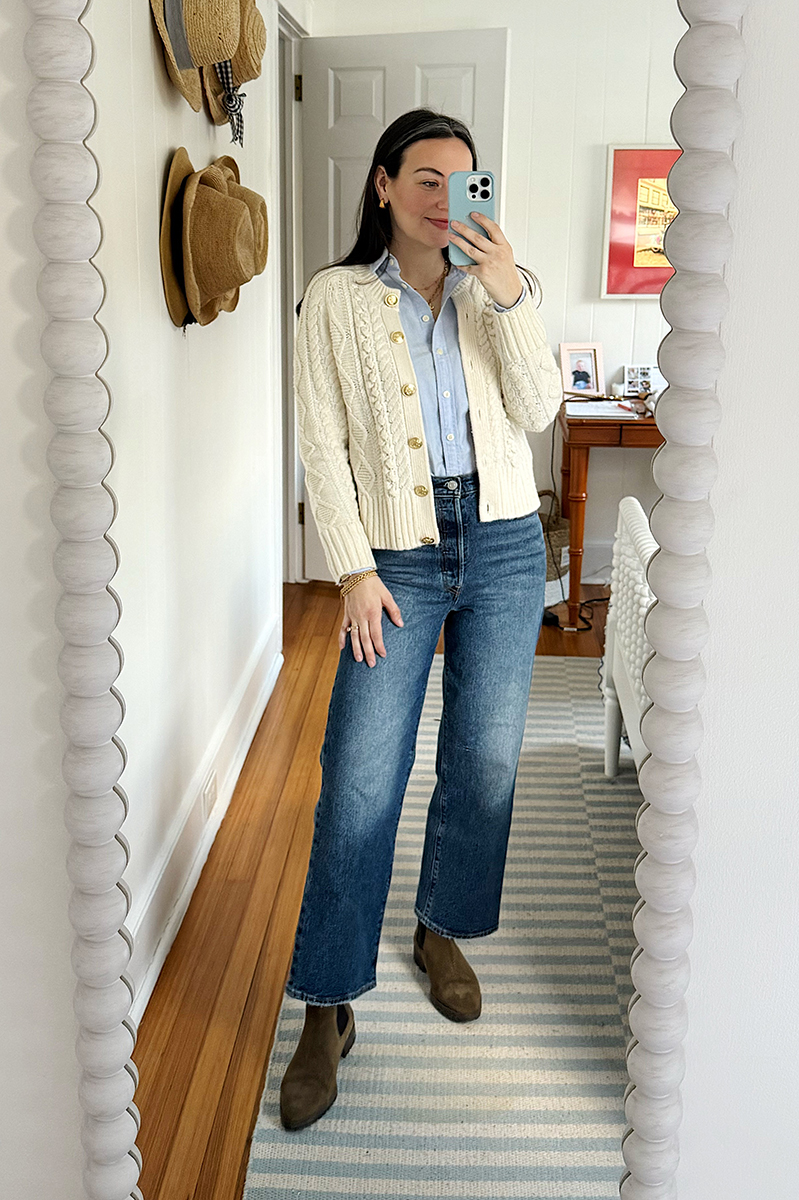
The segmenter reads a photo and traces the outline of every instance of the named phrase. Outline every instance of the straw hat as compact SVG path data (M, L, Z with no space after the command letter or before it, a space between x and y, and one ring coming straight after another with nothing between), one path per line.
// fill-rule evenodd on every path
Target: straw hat
M266 29L263 18L256 5L255 0L240 0L240 36L238 46L231 60L233 82L236 87L259 77L267 41ZM223 89L217 73L213 66L205 66L201 69L202 87L214 124L221 125L228 121L229 116L222 103Z
M185 181L194 171L185 148L181 147L175 153L170 164L162 209L159 246L162 278L166 303L174 325L182 326L190 315L183 284L182 224L183 190Z
M232 158L224 156L202 170L195 172L184 147L176 151L170 165L163 204L160 239L160 259L166 302L173 324L180 325L196 322L206 326L222 311L233 311L238 303L240 286L264 269L267 256L267 218L265 201L256 193L240 185L237 166Z
M240 185L239 167L235 159L227 155L216 159L214 164L228 174L228 190L230 194L246 203L250 211L254 235L255 274L260 274L266 266L268 254L268 218L265 200L259 193Z
M240 0L169 0L169 19L165 11L167 0L150 0L153 16L162 41L168 74L175 85L195 111L200 111L202 93L198 68L230 60L235 53L240 39Z

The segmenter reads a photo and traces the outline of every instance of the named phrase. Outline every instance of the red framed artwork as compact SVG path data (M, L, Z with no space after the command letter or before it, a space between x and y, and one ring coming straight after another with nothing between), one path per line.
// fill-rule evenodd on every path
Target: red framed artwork
M672 166L681 153L680 147L652 146L643 147L609 146L608 173L602 287L601 298L635 298L658 297L665 283L674 272L666 257L663 245L664 234L677 211L668 194L667 177Z

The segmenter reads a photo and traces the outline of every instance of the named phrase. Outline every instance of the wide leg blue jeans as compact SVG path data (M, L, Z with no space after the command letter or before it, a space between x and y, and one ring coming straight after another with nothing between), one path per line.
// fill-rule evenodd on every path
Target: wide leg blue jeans
M354 659L349 638L340 654L321 753L322 779L310 859L287 988L288 995L317 1006L348 1002L375 986L378 946L392 870L396 832L407 782L414 760L418 725L435 648L444 625L443 708L437 744L436 783L429 807L415 912L422 924L442 935L457 938L481 937L497 929L513 798L536 647L542 619L546 565L543 535L538 513L481 523L478 517L478 475L432 477L440 543L401 551L374 549L377 571L399 606L405 625L398 627L383 613L384 658L378 655L374 667Z

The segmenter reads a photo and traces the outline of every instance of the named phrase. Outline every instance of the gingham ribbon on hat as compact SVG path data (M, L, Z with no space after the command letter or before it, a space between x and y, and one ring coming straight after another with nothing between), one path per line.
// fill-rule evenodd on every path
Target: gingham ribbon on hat
M239 91L239 86L234 84L231 60L227 60L214 65L215 69L223 91L220 102L229 119L233 136L232 141L243 146L244 125L243 118L243 109L244 99L246 94Z

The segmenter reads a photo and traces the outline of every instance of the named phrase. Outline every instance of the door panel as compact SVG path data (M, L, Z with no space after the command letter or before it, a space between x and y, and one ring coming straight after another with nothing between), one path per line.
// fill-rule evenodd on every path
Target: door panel
M354 241L357 210L376 142L387 125L405 111L422 105L464 120L474 134L481 166L494 170L499 180L499 219L502 223L502 175L504 163L506 74L509 32L504 28L436 33L380 35L305 39L302 44L303 106L303 257L305 281L318 268L344 254ZM307 497L305 507L305 578L331 579Z

